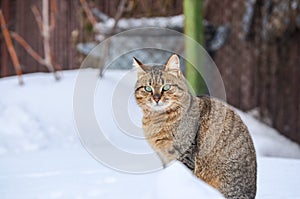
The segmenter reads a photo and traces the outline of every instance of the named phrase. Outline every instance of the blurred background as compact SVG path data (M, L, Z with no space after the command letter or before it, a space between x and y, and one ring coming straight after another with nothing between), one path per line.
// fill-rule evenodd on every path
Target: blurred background
M1 26L6 26L12 43L7 45L4 31L0 35L0 77L5 77L23 73L46 72L75 69L79 68L84 58L93 47L106 38L119 32L133 28L152 26L169 28L180 32L189 31L184 29L184 13L188 18L190 13L195 12L197 17L202 20L197 34L203 36L202 43L215 62L222 76L225 86L228 102L232 105L245 111L249 111L263 122L273 127L286 136L295 141L300 142L300 4L300 0L226 0L222 1L212 0L203 1L200 9L192 11L184 12L184 2L180 0L74 0L45 1L35 0L1 0L0 5L5 22L1 21ZM162 55L150 54L143 57L151 57L152 61L160 62ZM8 46L15 49L15 55L12 60ZM49 16L46 27L43 19L44 13ZM116 48L127 44L124 39ZM56 79L60 78L60 74L55 74Z

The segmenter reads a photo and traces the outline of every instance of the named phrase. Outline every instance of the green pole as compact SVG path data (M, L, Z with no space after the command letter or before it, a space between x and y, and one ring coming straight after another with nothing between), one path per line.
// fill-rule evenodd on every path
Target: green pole
M204 73L203 69L204 67L203 65L204 61L204 57L202 52L197 52L197 48L194 42L189 41L189 39L185 41L185 56L186 60L185 67L185 71L186 77L190 85L194 91L196 95L205 94L206 92L206 88L205 83L201 76L195 68L188 61L189 59L192 63L196 63L195 67L200 69L202 76ZM184 31L186 35L194 40L203 46L204 44L204 38L203 15L203 0L184 0L184 8L185 26Z

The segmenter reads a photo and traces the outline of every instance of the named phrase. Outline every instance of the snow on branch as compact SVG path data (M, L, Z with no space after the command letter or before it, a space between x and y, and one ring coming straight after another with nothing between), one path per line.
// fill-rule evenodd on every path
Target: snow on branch
M101 18L106 19L96 24L96 29L98 34L96 38L100 42L104 40L108 36L111 34L112 29L114 29L113 33L116 34L120 32L136 28L156 27L157 28L166 28L178 31L183 33L184 23L184 15L179 15L167 17L161 17L139 18L126 18L120 19L117 24L114 18L109 17L100 11L99 10L95 11ZM210 39L206 39L206 47L208 50L215 51L223 46L228 37L230 33L230 25L226 24L221 26L215 26L204 19L203 23L206 31L205 32L206 38L212 38Z
M183 33L184 25L184 15L171 16L167 17L160 17L126 18L122 18L125 12L130 12L133 8L132 1L125 0L121 0L118 6L117 12L114 17L110 17L102 12L96 8L90 9L87 4L86 0L80 0L82 7L85 12L88 19L93 26L97 41L100 42L113 35L127 30L138 28L146 28L150 27L161 28L166 28L178 31ZM204 20L203 24L205 28L205 44L206 48L210 53L215 51L224 45L230 33L230 25L228 24L220 26L216 26ZM77 50L82 53L86 54L91 51L91 48L95 46L95 43L90 43L82 44L82 43L77 45ZM104 60L107 56L110 45L110 41L109 41L103 53L102 52L100 60ZM102 69L100 66L100 77L102 74ZM95 22L96 18L101 22Z
M184 20L184 16L182 15L176 15L178 16L165 17L161 17L141 18L124 18L119 20L116 26L115 31L114 33L118 33L127 30L135 28L151 27L164 28L168 28L178 30L182 30L183 28ZM96 13L101 13L101 17L105 16L106 20L98 23L96 24L96 28L100 33L105 34L109 34L115 23L115 19L107 16L99 11Z

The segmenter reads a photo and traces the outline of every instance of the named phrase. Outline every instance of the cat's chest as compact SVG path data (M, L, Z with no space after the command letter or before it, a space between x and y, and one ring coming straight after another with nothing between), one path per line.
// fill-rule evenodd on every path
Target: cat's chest
M145 132L148 142L152 147L160 156L160 157L164 157L164 162L168 162L173 160L177 158L177 154L175 149L174 146L175 141L174 138L172 131L168 130L165 128L157 128L158 131L153 131L153 128L151 128L152 131L147 132L147 129Z
M143 122L143 130L146 137L151 137L163 131L166 132L170 130L168 129L175 129L176 127L172 124L170 123L166 114L153 115L149 114L150 115L144 115L142 122Z
M167 124L169 123L162 121L164 120L157 121L149 120L149 122L144 122L143 125L143 129L145 136L152 146L157 147L159 146L157 145L162 145L168 148L172 146L170 145L173 145L174 139L174 134L175 136L177 130L177 126L173 124ZM144 118L144 120L148 121L148 118Z
M173 139L175 134L177 130L177 127L173 125L161 124L155 124L151 123L147 125L143 125L144 135L145 133L146 138L156 138L158 139L162 137L166 137L169 139Z

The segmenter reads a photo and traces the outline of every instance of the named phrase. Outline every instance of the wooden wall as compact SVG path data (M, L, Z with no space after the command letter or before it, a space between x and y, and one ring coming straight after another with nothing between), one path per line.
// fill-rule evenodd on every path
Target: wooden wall
M253 7L253 19L249 26L249 32L245 31L245 14L247 10L247 3L251 1L226 0L222 1L214 0L207 1L205 12L206 19L215 24L229 24L231 27L231 33L228 41L216 54L214 59L221 72L225 84L226 92L229 103L244 110L249 110L257 107L262 120L278 129L279 131L295 141L300 142L300 33L299 28L295 22L294 15L300 17L300 6L296 9L297 14L291 10L286 13L278 13L275 11L284 7L273 2L272 7L266 9L268 1L262 0L252 1L257 3ZM289 21L288 26L285 26L284 21ZM280 3L284 1L276 1ZM291 1L285 1L287 3Z

